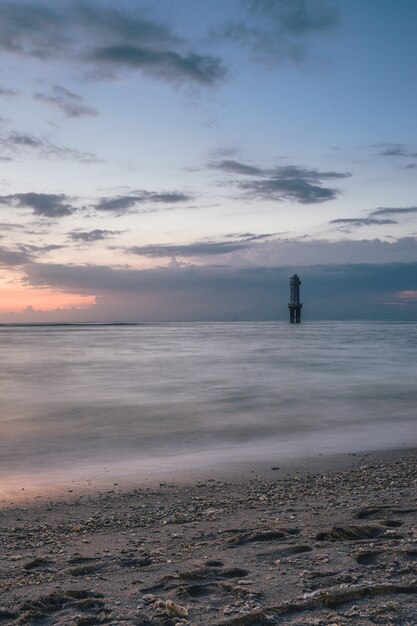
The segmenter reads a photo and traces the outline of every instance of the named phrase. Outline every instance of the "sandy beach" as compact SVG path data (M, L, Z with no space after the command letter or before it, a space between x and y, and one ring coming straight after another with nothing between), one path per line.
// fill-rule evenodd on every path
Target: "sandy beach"
M301 625L415 625L417 621L417 596L416 489L415 450L340 456L338 460L321 459L282 467L267 465L233 476L208 475L186 481L174 479L151 485L97 487L81 491L66 489L64 495L3 504L0 514L1 558L0 625L29 624L87 626L96 624L171 625L178 623L202 625L233 626L272 624Z

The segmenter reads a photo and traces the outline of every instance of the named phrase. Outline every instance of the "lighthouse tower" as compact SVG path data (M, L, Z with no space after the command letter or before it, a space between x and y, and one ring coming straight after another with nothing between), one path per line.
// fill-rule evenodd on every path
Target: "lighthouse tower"
M289 279L290 291L290 301L288 305L290 313L290 323L301 323L301 311L302 305L300 302L300 286L301 282L297 274L295 274Z

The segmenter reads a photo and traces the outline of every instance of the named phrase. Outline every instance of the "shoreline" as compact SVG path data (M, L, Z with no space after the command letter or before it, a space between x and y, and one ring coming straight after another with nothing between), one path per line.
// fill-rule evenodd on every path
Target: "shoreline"
M278 471L266 462L229 475L197 474L140 485L115 485L104 490L95 485L51 498L47 496L0 509L1 558L0 563L0 624L11 626L36 623L75 626L137 624L145 626L182 623L199 625L236 626L271 624L410 625L417 611L416 464L416 449L323 456L280 464ZM170 601L187 610L188 617L178 609L172 608Z
M281 449L274 456L269 448L262 460L259 453L244 460L232 457L227 462L222 455L216 458L214 451L210 462L208 452L201 453L195 452L178 456L166 457L160 466L157 460L140 463L133 461L114 463L110 468L93 466L82 466L80 470L53 472L54 480L45 478L51 474L47 472L39 474L23 474L0 478L0 511L11 506L28 505L38 500L43 502L49 499L64 499L70 494L97 494L114 486L126 491L140 487L151 487L163 482L173 482L178 485L185 485L214 478L231 482L251 479L254 473L268 479L276 478L285 473L316 471L333 471L354 466L359 458L366 457L388 459L416 448L401 447L364 450L327 452L321 451L303 453L290 451L284 456Z
M38 501L43 502L70 499L83 495L98 495L117 485L119 491L129 491L138 488L156 487L161 483L173 483L179 486L184 486L213 479L234 483L253 479L253 475L269 480L300 473L301 475L311 472L333 472L354 467L364 458L375 460L388 460L417 449L413 447L398 447L345 452L322 452L299 454L291 453L284 457L280 454L272 456L270 452L260 461L259 456L244 461L237 459L226 461L221 456L217 462L203 463L199 468L194 461L187 468L183 463L180 469L175 468L177 456L172 456L172 463L166 463L163 468L140 466L135 470L135 462L124 464L123 471L115 464L113 469L104 469L98 472L95 466L89 471L84 467L79 477L64 478L66 472L54 473L54 482L43 479L30 479L28 474L18 476L9 481L9 487L5 487L8 481L0 482L0 511L16 506L30 506ZM198 458L200 453L193 452L189 457Z

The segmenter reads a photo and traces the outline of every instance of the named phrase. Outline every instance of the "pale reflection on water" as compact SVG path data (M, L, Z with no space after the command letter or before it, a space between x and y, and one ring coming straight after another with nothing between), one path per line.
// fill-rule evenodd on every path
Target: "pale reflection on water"
M0 368L0 472L3 486L12 481L53 481L91 475L100 471L134 472L193 467L230 460L259 459L268 454L280 458L291 455L409 446L416 444L416 369L417 323L362 323L326 322L290 326L285 323L170 324L126 326L80 326L12 327L0 326L0 346L2 361Z

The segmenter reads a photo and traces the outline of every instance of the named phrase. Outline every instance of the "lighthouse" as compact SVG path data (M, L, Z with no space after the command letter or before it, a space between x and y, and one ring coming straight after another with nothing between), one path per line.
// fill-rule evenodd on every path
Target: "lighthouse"
M301 282L297 274L295 274L289 279L290 291L290 301L288 305L290 313L290 323L301 323L301 311L302 305L300 301L300 286Z

